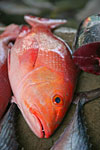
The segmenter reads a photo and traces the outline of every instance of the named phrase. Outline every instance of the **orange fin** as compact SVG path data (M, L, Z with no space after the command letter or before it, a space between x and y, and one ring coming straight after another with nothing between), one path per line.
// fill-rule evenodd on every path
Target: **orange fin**
M64 24L68 21L66 20L62 19L64 20L58 19L50 19L37 17L28 15L27 15L25 16L24 17L25 21L30 24L30 25L34 27L39 24L41 24L49 27L50 28L54 28L60 25L60 24Z

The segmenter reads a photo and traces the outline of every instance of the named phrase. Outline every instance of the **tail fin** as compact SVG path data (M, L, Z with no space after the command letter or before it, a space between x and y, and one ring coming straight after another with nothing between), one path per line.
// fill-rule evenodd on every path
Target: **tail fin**
M25 21L30 24L30 25L34 27L35 26L38 24L42 24L49 27L50 28L54 28L60 25L61 24L63 24L67 22L67 20L62 19L64 20L58 19L50 19L37 17L28 15L24 16Z
M94 89L90 91L86 91L78 93L73 100L73 104L79 104L77 103L81 100L81 104L84 105L84 104L96 99L100 97L100 88L96 88L98 89ZM85 97L85 99L83 99L83 103L81 99L84 97Z

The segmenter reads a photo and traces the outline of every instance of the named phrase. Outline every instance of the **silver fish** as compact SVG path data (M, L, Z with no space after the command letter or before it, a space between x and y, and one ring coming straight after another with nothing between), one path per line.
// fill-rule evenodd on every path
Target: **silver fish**
M75 99L73 102L76 104L77 104L75 113L69 125L64 131L60 137L54 145L50 150L89 150L91 149L91 145L89 144L89 140L87 134L85 124L84 125L84 120L82 116L82 109L84 104L96 98L100 97L100 88L89 92L80 93Z
M100 14L95 14L97 15L93 15L88 17L82 21L79 27L77 32L76 37L74 44L74 52L72 57L74 62L80 69L93 74L100 75Z
M15 125L15 121L16 115L15 117L17 109L17 108L16 104L12 103L8 111L2 121L0 125L0 131L1 129L0 134L0 150L18 150L19 146L19 145L16 138L15 128L14 123Z
M90 44L88 43L100 42L100 14L96 14L91 16L90 16L86 18L81 22L79 27L77 31L76 38L73 45L74 49L75 50L83 45Z

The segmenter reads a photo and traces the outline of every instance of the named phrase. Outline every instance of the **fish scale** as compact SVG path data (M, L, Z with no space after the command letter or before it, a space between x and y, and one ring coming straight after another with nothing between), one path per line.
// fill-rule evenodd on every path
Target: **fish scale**
M5 111L9 101L10 101L11 95L12 95L11 90L11 89L8 77L7 59L8 51L10 49L9 46L9 42L13 40L14 41L18 35L20 30L19 26L12 24L6 27L4 32L1 34L0 35L0 119L1 119Z
M1 125L0 138L0 150L18 150L19 144L17 143L15 131L15 124L17 108L16 104L12 103L14 104L11 104L11 105L3 120L2 121Z
M39 61L41 57L41 62L42 60L41 64L42 62L45 66L48 65L46 66L56 71L64 72L66 69L66 64L65 63L61 63L64 61L60 58L62 57L58 57L60 56L55 53L55 55L53 52L49 52L48 54L48 52L40 51L38 55L38 57ZM43 60L45 59L45 61L42 61Z
M66 69L66 63L64 59L64 55L67 55L67 49L66 51L64 46L62 46L62 42L57 40L56 38L51 35L50 35L46 33L38 33L40 34L36 35L35 40L36 38L38 45L39 43L39 50L37 59L36 64L37 65L39 61L40 64L40 59L42 64L43 62L43 66L44 65L50 68L50 69L54 69L55 71L64 72Z
M93 74L100 75L100 14L95 14L97 15L93 15L88 17L82 21L79 27L77 32L75 41L74 46L75 53L74 51L73 55L73 60L76 65L81 69L85 71Z

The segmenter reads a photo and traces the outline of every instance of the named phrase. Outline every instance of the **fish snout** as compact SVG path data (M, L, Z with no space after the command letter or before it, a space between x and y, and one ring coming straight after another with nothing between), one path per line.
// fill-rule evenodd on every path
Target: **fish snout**
M33 131L39 138L49 138L54 132L61 122L65 114L66 110L66 108L64 108L60 110L60 107L59 110L55 111L56 110L52 108L48 108L47 106L47 108L43 110L44 109L38 110L41 112L35 111L33 110L35 109L31 109L31 110L30 114L31 113L36 117L37 121L36 123L36 121L31 124L35 124L33 125L38 128L35 129L35 132Z
M37 129L34 130L36 131L32 131L40 138L49 138L53 133L59 125L62 119L60 121L58 120L53 119L53 120L52 122L52 117L48 116L49 117L49 121L44 119L44 118L41 117L41 115L39 116L35 114L34 117L36 117L37 122L36 120L34 123L36 127L37 125Z
M45 107L45 109L41 107L42 108L38 107L40 108L36 107L38 106L30 107L29 106L25 101L25 106L26 104L25 108L27 105L27 109L24 108L23 111L23 113L25 117L26 122L27 122L31 129L34 133L34 134L40 138L49 138L53 133L59 125L61 122L65 114L65 109L54 111L56 110L52 108L54 107Z

